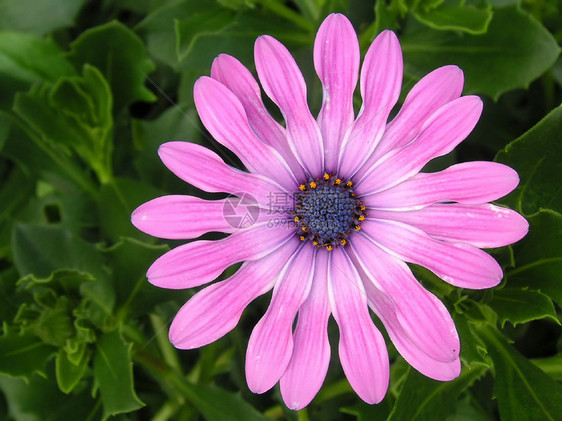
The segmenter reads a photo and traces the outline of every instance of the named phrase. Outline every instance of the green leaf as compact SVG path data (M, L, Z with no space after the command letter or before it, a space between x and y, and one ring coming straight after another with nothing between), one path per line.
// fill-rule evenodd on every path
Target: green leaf
M134 390L131 356L131 350L132 344L126 344L121 338L119 332L115 332L106 334L100 338L94 360L94 372L96 384L99 386L104 412L104 419L112 415L134 411L144 405L137 396Z
M180 386L180 389L189 401L204 417L208 421L237 421L241 420L254 421L266 421L270 419L262 415L246 402L242 399L240 395L228 392L218 387L210 385L197 385L183 381Z
M189 57L193 49L199 38L211 35L218 36L219 40L224 37L220 36L221 32L225 31L231 26L236 24L236 20L233 17L231 12L225 9L216 7L208 7L185 19L180 20L176 20L177 46L178 50L177 55L180 62ZM207 4L212 6L212 2Z
M44 375L46 363L55 352L55 348L46 344L40 339L30 332L18 333L6 323L3 324L3 334L0 338L0 373L6 374L13 377L19 376L23 376L29 379L35 371Z
M49 98L52 107L59 110L65 117L65 123L73 128L78 133L82 133L80 137L83 143L73 145L76 151L96 172L101 182L109 180L112 176L112 167L111 162L113 146L111 142L112 140L113 120L112 116L113 98L109 86L100 71L96 67L86 64L83 67L83 76L79 78L68 78L62 79L54 86Z
M71 311L70 304L68 297L56 297L54 305L44 308L40 315L33 323L33 332L47 344L60 347L64 345L67 339L71 337L73 333L73 328L71 320Z
M386 398L383 401L375 405L369 405L365 403L360 403L356 405L349 407L344 407L339 410L343 413L353 415L357 421L384 420L388 419L392 407L390 403L390 399Z
M524 88L550 68L558 57L560 50L553 36L540 24L529 15L515 7L506 7L495 11L486 33L482 35L472 35L432 30L418 25L409 25L400 40L403 49L406 65L406 71L412 76L418 78L440 66L450 64L457 64L465 72L465 93L475 92L486 94L496 99L504 92L517 88Z
M521 2L521 0L489 0L489 2L492 6L496 8L510 6L518 6Z
M20 378L12 378L0 375L0 388L9 408L10 417L5 419L17 421L34 421L77 420L99 420L101 415L96 403L89 394L87 389L72 394L72 398L60 392L54 378L54 373L49 370L48 377L33 376L28 382Z
M90 353L83 353L81 358L78 364L74 364L69 358L65 350L60 350L56 358L56 373L57 383L61 391L67 394L71 392L82 378L86 372L90 358Z
M249 64L253 58L253 45L256 38L263 34L269 34L294 44L310 46L313 40L312 33L295 29L293 22L284 20L276 15L276 11L266 9L270 6L279 6L279 1L262 3L266 10L247 10L237 13L219 6L213 2L202 2L198 0L186 0L166 3L155 10L139 23L135 29L142 33L151 55L174 69L182 72L182 82L180 86L179 100L180 104L192 104L193 82L203 74L208 74L212 61L218 54L227 53L236 57L244 63ZM299 22L311 26L310 22L283 5L281 5L282 10L290 12L291 17L296 17Z
M559 419L562 412L562 386L543 372L514 349L496 329L487 327L480 330L481 337L486 342L489 354L494 364L495 378L494 392L497 400L501 419L512 420L549 420L554 421Z
M189 17L199 9L208 5L209 2L203 2L195 0L187 0L185 1L169 2L156 9L142 20L135 29L141 33L146 40L147 47L151 55L159 60L176 69L178 68L178 60L176 46L175 20Z
M32 128L24 124L13 124L9 136L2 152L4 156L15 162L33 180L38 177L46 181L60 191L67 193L79 189L93 197L97 195L97 188L89 172L84 171L82 167L72 154L61 148L52 149L49 144L45 144L44 139L37 135Z
M119 178L115 178L112 183L102 185L100 195L99 207L100 225L101 230L104 236L117 242L123 237L132 237L147 241L151 237L136 229L132 224L130 220L131 213L141 204L157 196L161 195L161 191L156 189L151 186L133 179Z
M320 2L316 0L295 0L294 2L298 8L302 16L312 22L318 21L321 17L321 6L326 4L324 1ZM219 0L220 3L226 5L230 3L234 5L248 0Z
M67 60L65 59L61 50L52 40L39 38L30 34L7 32L0 32L0 70L4 78L8 76L24 82L31 83L37 81L54 81L60 77L73 75L75 73L73 68Z
M461 347L460 356L462 362L471 369L475 365L481 365L490 366L484 358L485 348L483 343L474 333L471 327L472 323L470 323L468 318L461 314L454 312L453 317L460 340Z
M543 371L558 381L562 381L562 355L559 354L551 357L533 359L530 361Z
M84 65L82 77L62 77L53 87L49 84L33 87L29 92L17 94L14 104L14 111L35 131L35 138L44 143L46 147L56 151L60 148L69 148L77 153L97 173L99 180L103 182L111 178L111 162L113 121L111 112L112 106L111 92L103 76L98 69L90 65Z
M117 21L112 22L84 31L71 45L69 56L70 61L80 68L85 64L90 64L98 68L109 83L113 95L116 114L134 101L153 101L157 98L144 85L147 75L154 70L155 66L148 56L145 46L135 33Z
M517 171L521 180L518 187L511 193L499 201L527 215L531 215L543 208L549 208L562 214L562 190L560 186L560 178L562 174L562 144L559 139L562 128L562 105L552 111L531 129L520 137L509 144L497 154L495 161L506 164Z
M63 76L69 76L75 73L71 64L65 59L61 50L52 40L39 38L30 34L6 32L0 32L0 75L0 106L7 106L11 105L13 95L16 91L27 89L31 83L39 81L54 81Z
M6 113L0 110L0 152L1 152L9 136L10 131L10 127L12 123L10 116Z
M27 276L20 282L45 283L54 280L58 281L62 278L67 279L75 279L68 282L80 283L80 294L85 298L89 298L96 308L89 306L88 311L97 326L102 325L104 318L112 312L115 301L115 293L112 284L104 267L104 260L98 249L94 245L83 240L63 228L55 226L43 226L27 224L17 224L14 229L13 237L15 265L22 276L34 274L34 277ZM74 271L66 271L61 269L73 269L80 272L77 277ZM91 278L95 279L95 282L83 282ZM45 278L39 281L35 278Z
M475 35L485 33L492 18L492 11L491 6L484 8L479 8L469 5L441 5L440 7L424 10L419 10L414 12L414 16L421 22L431 28L438 30L456 30Z
M169 108L153 120L133 120L133 137L136 148L140 151L134 162L142 180L156 186L168 185L171 180L177 180L176 176L163 166L157 152L160 145L168 141L183 140L198 144L202 136L195 108L186 108L179 106Z
M56 29L72 25L79 11L85 2L85 0L43 0L39 1L33 0L2 0L0 16L0 30L9 30L25 32L29 32L38 35L42 35L50 32Z
M16 270L13 265L8 268L0 271L0 296L5 297L5 300L8 300L16 294L16 284L19 277ZM0 308L0 320L6 321L11 320L16 316L17 312L17 307L12 305L2 305Z
M113 282L109 279L98 279L97 281L84 284L81 289L81 293L93 303L107 315L111 314L115 305L115 294Z
M391 421L400 420L415 420L446 419L448 415L454 413L459 395L471 386L473 382L486 372L486 367L476 365L471 368L463 367L461 374L457 379L447 382L441 382L426 377L413 369L411 369L401 390L393 410L388 420Z
M34 192L35 186L35 181L20 168L16 166L2 179L2 187L0 190L0 258L5 258L11 255L11 233L14 222L15 216L20 214Z
M507 321L511 322L513 325L543 318L550 318L558 323L554 306L550 298L541 292L527 289L505 288L495 291L490 305L498 315L499 321L503 327Z
M248 12L234 17L227 12L221 11L216 11L211 26L208 27L208 17L202 13L195 22L192 18L175 21L177 37L179 61L180 67L183 71L179 97L180 103L191 104L192 90L195 80L202 74L207 74L215 57L223 53L234 56L243 63L249 66L253 61L253 46L256 38L261 35L267 34L279 39L288 47L299 46L309 47L313 41L311 34L298 31L282 22L278 22L274 19L265 19L262 14ZM210 16L214 12L208 12Z
M18 281L18 287L23 291L27 291L33 294L37 292L42 292L47 288L55 292L59 296L64 296L68 298L72 298L76 297L83 286L96 280L91 274L74 269L60 269L51 273L49 277L45 278L40 278L30 274L25 276Z
M165 245L155 245L147 244L131 238L123 238L121 241L106 251L108 262L113 278L120 281L116 283L117 305L127 305L127 315L132 317L149 312L157 304L178 297L178 292L155 287L146 280L146 271L153 261L170 248Z
M74 269L94 275L98 279L105 279L107 275L103 268L103 257L94 245L85 241L66 230L56 226L42 226L26 224L17 224L14 229L13 236L13 248L15 264L21 275L34 274L37 278L49 278L51 273L59 269Z
M408 11L407 7L403 2L403 0L393 1L388 6L386 0L376 0L374 7L375 19L373 23L360 35L360 43L362 50L366 50L370 44L379 33L386 29L395 30L399 28L399 18Z
M562 215L548 210L543 210L528 219L530 226L530 230L527 236L512 246L516 267L506 272L507 285L513 288L527 288L539 291L549 296L560 305L562 305L562 244L560 240L562 236Z
M35 192L23 189L20 184L20 189L28 192L27 198L29 202L26 207L24 220L29 223L46 224L56 224L74 233L81 233L85 229L93 227L97 224L97 215L95 211L95 202L87 194L71 185L63 192L57 189L49 183L39 182L37 185L37 199L29 199L29 195L33 196Z

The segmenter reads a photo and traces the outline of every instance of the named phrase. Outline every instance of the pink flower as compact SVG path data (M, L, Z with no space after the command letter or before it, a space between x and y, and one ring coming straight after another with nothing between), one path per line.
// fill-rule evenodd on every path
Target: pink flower
M460 375L459 340L452 318L443 304L419 284L405 262L422 265L448 283L462 288L481 289L497 286L503 275L499 264L481 248L499 247L515 242L526 234L529 224L516 212L487 203L508 194L518 183L518 174L507 166L490 162L464 162L437 173L419 173L428 161L451 151L474 129L483 108L478 96L461 96L464 76L458 66L443 66L424 77L410 91L398 115L387 124L388 116L399 98L403 67L401 48L393 31L383 31L374 41L366 54L360 74L361 112L354 116L353 96L359 73L360 53L356 34L345 16L332 13L321 25L314 45L314 65L324 89L323 106L316 120L308 110L305 81L289 51L271 36L261 36L255 43L255 63L262 87L284 116L285 128L276 122L265 109L257 82L242 64L227 54L215 58L210 77L201 77L194 86L195 103L202 122L214 138L238 156L249 172L240 171L226 164L216 153L196 144L174 141L161 146L159 153L165 165L181 179L207 192L225 192L243 198L240 203L231 199L209 201L189 196L163 196L142 205L132 215L133 224L142 231L165 239L191 239L213 230L231 235L216 241L198 240L178 247L156 260L147 272L148 280L156 286L175 289L192 288L211 282L233 263L244 262L235 274L200 291L180 309L170 328L170 340L179 349L193 349L213 342L234 328L247 304L273 288L270 306L251 334L246 355L246 375L250 390L262 394L278 382L287 407L300 410L312 400L324 381L331 355L326 326L332 314L340 329L339 358L351 386L366 403L382 401L389 383L389 361L383 337L372 321L369 309L380 319L394 345L407 362L429 378L446 381ZM232 218L244 208L250 224Z

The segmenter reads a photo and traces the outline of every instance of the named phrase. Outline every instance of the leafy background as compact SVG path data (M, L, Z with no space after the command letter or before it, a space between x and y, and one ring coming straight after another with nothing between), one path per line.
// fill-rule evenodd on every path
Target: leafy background
M562 107L562 61L559 56L562 35L562 6L558 0L376 0L213 0L3 0L0 4L0 308L0 419L14 420L118 419L145 420L385 419L398 420L556 420L562 413L562 348L560 318L562 299ZM144 201L166 193L203 194L180 182L160 164L156 152L159 143L182 139L211 146L193 108L192 82L209 72L212 59L221 52L233 54L251 68L254 38L267 32L287 44L299 62L309 84L309 102L314 112L320 108L321 87L313 72L311 51L315 32L326 14L336 11L346 13L359 33L363 54L375 35L387 27L398 33L405 55L404 93L426 72L445 64L459 64L466 76L465 92L481 95L486 107L476 130L455 152L431 164L431 170L465 160L494 159L512 166L520 173L521 186L499 202L520 211L530 222L530 234L514 246L490 251L504 267L505 281L493 290L475 292L451 288L421 268L413 267L419 279L445 302L455 319L462 341L462 375L447 384L425 378L407 366L387 340L392 361L390 390L381 404L372 407L361 402L351 390L334 355L327 380L311 406L297 413L285 409L277 389L255 396L246 387L243 371L244 352L251 328L263 312L268 298L260 299L247 310L239 327L219 341L200 350L177 352L166 339L169 320L193 291L162 291L145 282L145 271L154 259L177 244L160 242L135 230L128 221L132 210ZM338 332L330 325L330 335L335 342Z

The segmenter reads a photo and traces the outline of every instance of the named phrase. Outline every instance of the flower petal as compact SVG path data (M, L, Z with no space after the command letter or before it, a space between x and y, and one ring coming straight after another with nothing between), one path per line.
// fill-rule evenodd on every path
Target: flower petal
M235 219L226 213L233 204L241 200L237 198L231 198L223 200L209 201L201 199L197 197L180 195L171 195L156 198L139 206L132 214L131 221L136 228L152 236L168 239L188 239L195 238L207 232L216 232L231 233L240 228ZM254 217L252 224L260 221L260 214L264 215L256 204L251 202L245 202L243 200L239 203L244 207L247 215L250 207L253 212L250 216Z
M389 364L387 352L383 337L374 325L369 314L364 287L354 266L345 252L341 248L337 248L330 253L330 266L328 274L328 289L332 312L340 330L339 354L341 363L349 383L358 395L366 402L371 404L380 402L384 397L389 383Z
M479 204L495 200L511 192L519 182L518 173L509 167L499 163L474 161L454 165L442 171L434 173L421 173L389 189L365 197L365 202L369 207L376 208L399 210L414 210L437 202L452 201L467 204Z
M457 356L453 361L447 362L439 361L432 358L422 351L407 334L399 322L392 308L392 302L382 293L375 288L373 284L366 284L366 290L370 306L383 323L391 340L402 357L414 368L424 375L433 379L441 381L449 381L454 379L459 376L461 369L460 358Z
M301 247L288 263L275 286L271 302L265 314L255 327L249 339L246 356L246 377L249 388L255 393L263 393L273 387L281 377L290 361L293 349L293 343L292 326L298 310L307 297L309 292L313 277L315 248L303 243Z
M459 97L462 91L464 79L462 70L456 66L451 65L438 68L421 79L409 92L399 113L387 126L380 142L365 164L356 174L356 179L360 180L368 169L376 163L383 155L392 150L404 146L412 141L419 133L425 121L442 106Z
M412 142L400 149L391 152L386 155L368 171L357 187L357 192L362 195L374 193L396 185L419 172L425 164L435 157L441 156L449 152L468 136L478 121L482 110L482 101L477 96L464 96L448 103L442 107L427 120L419 136Z
M363 278L367 293L372 283L372 294L385 296L379 300L378 296L373 298L381 301L390 300L383 313L392 315L402 330L404 335L415 344L417 348L433 359L444 362L452 362L459 357L460 344L453 320L444 305L432 294L423 288L413 275L407 265L379 248L364 235L356 235L353 239L352 246L353 254L368 279Z
M356 120L345 135L340 153L338 176L345 178L349 178L363 165L374 150L379 142L384 132L389 114L399 97L401 87L403 68L403 59L399 42L395 34L388 30L382 32L373 42L365 57L361 73L361 93L364 101L362 110Z
M327 327L330 311L327 288L328 254L321 251L316 254L313 280L310 293L299 310L298 317L298 323L294 335L294 342L293 353L287 369L280 380L280 387L284 402L290 409L299 410L308 405L319 391L325 378L328 369L330 358L330 346L327 331Z
M334 173L337 169L337 162L341 143L348 127L354 119L353 96L358 77L360 54L357 36L349 20L343 14L331 14L324 20L317 33L314 48L314 63L316 71L322 83L324 92L323 105L318 117L318 123L321 129L324 142L325 167L327 172Z
M166 143L160 146L159 151L160 158L169 169L181 179L207 192L224 192L237 195L241 194L251 194L263 208L271 206L271 194L285 195L286 191L276 183L268 178L257 174L250 174L236 169L225 164L223 160L216 154L203 146L187 142L176 141Z
M213 62L211 70L211 77L217 80L223 84L235 94L244 108L251 128L263 142L275 148L285 160L298 180L305 180L305 175L303 169L296 159L288 144L286 136L285 129L274 120L265 107L262 100L260 88L257 82L247 68L235 58L226 54L220 54Z
M232 264L242 261L255 260L265 256L285 243L289 237L294 235L294 229L289 229L286 225L272 228L268 227L268 224L262 223L247 229L242 229L221 240L211 241L204 240L192 242L178 247L166 253L155 261L148 270L147 275L149 282L160 287L172 289L190 288L204 284L213 280Z
M276 251L257 261L245 262L236 273L229 278L205 288L193 296L178 312L171 325L169 334L170 340L177 349L190 349L197 348L216 341L234 328L238 322L243 311L249 303L272 288L279 274L300 243L297 238L292 238Z
M371 218L396 220L417 227L433 237L444 240L466 242L480 248L487 248L500 247L514 243L524 237L528 231L529 225L525 219L515 211L489 204L475 205L451 204L435 204L422 209L411 211L392 211L372 210L368 213Z
M307 105L306 94L306 86L303 76L289 51L277 40L269 36L264 35L257 39L255 45L255 62L260 81L265 91L281 110L284 116L288 141L293 152L303 167L316 178L323 172L324 157L321 132Z
M297 183L290 169L276 150L261 141L256 136L250 127L243 106L235 95L223 84L209 77L201 77L194 85L194 98L196 107L201 120L207 129L216 140L236 154L250 171L265 175L275 180L288 189L296 188Z
M380 247L402 260L425 267L450 284L461 288L478 289L490 288L497 285L503 277L502 269L494 259L489 254L469 244L448 242L436 240L417 228L399 222L371 219L367 219L361 224L362 231Z

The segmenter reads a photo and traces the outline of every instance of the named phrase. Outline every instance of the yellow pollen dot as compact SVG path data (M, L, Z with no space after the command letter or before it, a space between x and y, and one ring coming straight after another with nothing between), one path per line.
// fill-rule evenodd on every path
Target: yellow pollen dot
M337 185L341 184L341 179L337 178L335 181L336 186Z
M317 187L317 183L313 181L309 183L310 187L313 189L315 189Z
M305 241L306 239L306 237L301 235L300 238L301 241Z
M332 251L333 247L330 245L329 245L325 248L329 251Z
M347 187L351 187L353 183L351 182L353 181L348 181L346 184Z
M318 241L313 241L313 245L316 246L318 245Z
M359 225L356 225L355 228L355 230L359 231L361 228Z
M366 206L365 205L361 205L360 208L360 210L364 211L365 209L366 211Z
M365 216L361 215L360 215L358 219L360 221L361 221L365 220Z
M325 173L323 177L325 181L326 180L329 180L330 176L329 174Z
M304 232L306 232L307 229L304 225L302 228L301 226L301 230Z
M299 222L299 218L300 217L296 216L292 219L296 222Z
M307 188L306 187L305 184L301 184L299 187L300 190L303 191Z
M346 245L347 243L347 241L345 239L341 239L340 241L341 245Z

